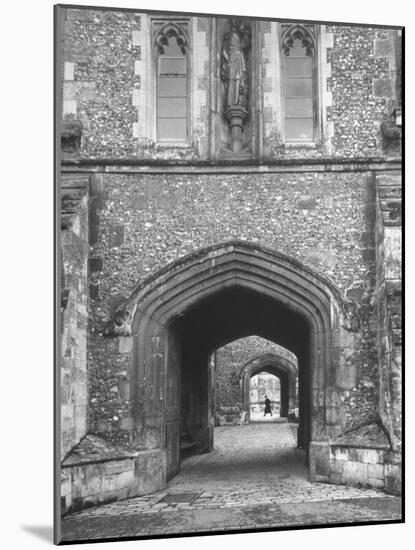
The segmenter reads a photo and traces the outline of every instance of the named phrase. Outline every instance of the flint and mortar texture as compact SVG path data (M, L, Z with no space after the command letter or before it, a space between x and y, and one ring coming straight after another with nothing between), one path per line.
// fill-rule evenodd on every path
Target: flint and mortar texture
M84 128L82 151L83 156L105 157L112 156L135 156L137 147L132 137L133 123L137 121L137 109L132 104L132 93L140 87L140 79L134 72L134 63L140 56L140 50L132 45L132 32L140 29L140 14L99 10L70 10L66 10L64 57L67 62L74 63L74 82L64 82L64 100L69 99L72 87L76 106L76 116L83 122Z
M387 100L392 97L392 81L390 75L388 58L375 56L374 49L376 39L384 35L384 31L369 28L349 27L331 27L334 37L334 45L331 54L332 75L329 84L334 102L330 112L330 118L334 126L333 149L335 153L347 157L366 157L377 156L380 150L378 121L382 121L389 113ZM388 91L376 90L376 84L382 79L388 83Z
M209 134L218 125L221 135L227 130L219 111L221 100L211 94L212 84L222 86L216 74L212 72L209 50L212 46L210 18L189 18L193 41L188 54L192 71L189 87L192 96L191 127L187 146L166 147L155 140L151 113L156 101L154 82L157 74L150 69L154 53L150 37L151 19L146 13L67 9L65 13L63 44L63 69L66 79L63 85L64 114L66 118L77 118L82 121L84 131L79 156L85 158L95 158L197 161L209 158ZM380 123L389 117L397 101L396 80L392 38L386 31L368 27L322 26L322 32L331 35L332 47L327 47L316 53L318 67L327 66L322 79L316 76L321 93L315 108L324 112L326 120L321 121L313 145L284 144L281 139L282 130L276 105L277 85L280 75L275 59L275 52L279 39L277 26L263 23L261 27L261 56L258 61L262 82L264 104L263 113L266 130L259 140L264 140L265 159L301 159L325 157L355 158L378 157L382 154ZM321 135L328 122L332 124L334 136ZM248 134L254 131L250 121L244 132ZM248 144L250 139L248 135L243 139ZM221 137L224 144L227 138Z
M121 419L128 409L119 391L130 368L130 356L118 352L119 340L102 336L104 326L109 320L114 306L128 296L138 284L167 264L202 247L239 238L284 252L332 279L345 296L349 295L358 303L361 326L353 348L347 350L341 377L353 379L344 385L339 397L345 406L346 424L352 424L374 413L374 400L377 384L374 308L373 299L375 270L370 208L372 179L365 173L327 174L312 173L299 175L282 174L264 175L164 175L103 175L102 209L99 214L98 239L92 250L93 255L103 259L103 272L94 274L94 281L99 280L100 297L90 302L89 312L91 335L89 366L91 386L90 410L91 428L99 433L117 434Z

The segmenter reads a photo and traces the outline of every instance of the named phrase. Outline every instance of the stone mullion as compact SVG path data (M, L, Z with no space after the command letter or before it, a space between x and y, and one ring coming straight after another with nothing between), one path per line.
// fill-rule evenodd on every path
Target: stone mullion
M150 138L155 138L155 131L150 122L151 118L150 115L153 102L156 101L156 95L152 95L152 85L151 62L153 57L151 49L150 38L151 37L149 16L142 14L140 29L132 32L132 44L137 50L138 54L134 64L134 72L138 80L135 87L132 92L132 103L137 109L137 122L133 124L132 133L137 142L138 147L147 145Z
M331 119L331 111L333 103L332 94L330 87L331 77L331 52L333 48L333 33L329 32L327 25L321 25L320 30L320 39L318 42L319 53L318 58L318 76L319 82L319 98L321 105L319 111L319 115L321 119L319 123L322 140L325 146L325 150L326 154L331 155L333 146L332 141L334 134L334 125Z
M264 157L271 156L272 145L278 145L281 140L282 117L281 110L281 87L280 83L281 67L281 57L279 45L279 24L276 22L269 22L269 32L263 32L262 65L262 75L263 105L262 107L264 148L263 153Z
M208 152L208 118L210 81L210 58L211 52L208 46L208 40L206 28L209 28L210 22L208 18L203 18L193 17L191 27L191 48L192 56L188 56L191 61L191 67L189 67L189 73L191 76L191 96L189 99L190 118L189 125L191 130L189 133L190 140L194 142L199 152L200 157L205 158Z

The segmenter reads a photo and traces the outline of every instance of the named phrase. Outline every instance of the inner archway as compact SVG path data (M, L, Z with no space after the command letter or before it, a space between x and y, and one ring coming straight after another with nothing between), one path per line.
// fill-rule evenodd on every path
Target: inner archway
M235 340L216 350L211 359L214 363L215 373L215 381L214 398L216 405L216 425L236 425L249 422L252 408L249 404L253 397L248 400L247 381L258 374L261 370L277 377L278 384L282 383L282 401L278 396L278 403L282 405L282 415L293 420L295 416L295 409L298 405L296 397L297 392L298 366L298 361L293 353L272 341L254 335Z
M224 290L208 297L174 322L172 328L173 333L179 335L181 347L181 379L182 411L181 426L185 425L186 437L191 437L195 452L208 452L213 449L214 411L213 407L215 376L215 370L209 359L211 352L227 342L255 334L295 351L301 365L300 388L301 418L303 422L301 432L303 436L302 446L306 447L311 436L310 431L311 406L310 397L310 350L311 342L310 327L305 319L281 304L250 289L236 287ZM244 394L245 410L249 399L249 374L244 384ZM277 372L283 377L285 373L281 368ZM263 370L266 364L260 364L259 371ZM256 373L251 369L251 375Z
M133 375L131 397L135 438L146 447L166 452L166 474L169 479L180 469L180 441L184 423L197 452L209 452L213 447L214 407L214 369L210 359L214 350L235 339L255 334L272 341L292 351L298 359L300 424L299 437L306 449L312 441L327 440L332 430L338 431L338 417L328 414L338 403L332 387L337 358L332 330L338 329L341 312L341 298L334 285L295 260L279 253L246 242L233 242L204 249L167 267L138 287L124 306L118 311L114 332L134 335Z
M295 355L285 350L284 356L282 353L264 353L247 361L241 370L240 375L244 407L247 407L250 398L249 391L249 381L256 375L261 372L266 372L280 379L280 416L298 420L299 414L299 404L298 387L307 384L306 379L302 380L303 373L298 373L298 361ZM299 441L299 445L303 446L306 441ZM304 404L301 405L304 413Z

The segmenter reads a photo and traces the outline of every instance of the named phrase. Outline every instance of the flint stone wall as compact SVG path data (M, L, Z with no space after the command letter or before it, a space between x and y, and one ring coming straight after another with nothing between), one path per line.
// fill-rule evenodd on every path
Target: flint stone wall
M211 18L189 17L191 74L189 87L191 96L191 130L187 146L166 147L156 142L154 125L155 93L154 52L151 43L151 17L143 13L68 8L63 11L62 67L63 85L63 118L82 122L83 134L78 155L83 158L95 158L197 161L214 156L215 144L209 142L217 128L223 128L223 116L219 99L222 85L212 60L214 41ZM382 157L380 123L389 117L397 102L397 74L394 33L385 29L339 26L319 26L317 55L318 61L319 110L323 113L318 139L311 145L287 145L281 142L281 124L279 108L280 66L278 60L279 36L276 23L263 21L259 24L258 53L253 43L250 56L259 55L255 61L256 86L263 94L251 109L262 114L264 129L259 139L263 144L262 159L338 157ZM252 114L245 128L245 141L256 138Z
M91 274L90 281L94 288L94 298L90 300L89 393L90 427L93 432L130 444L143 445L143 440L130 441L128 431L131 421L129 407L129 381L131 373L133 337L111 338L102 334L114 310L144 279L169 263L199 248L237 238L264 245L288 254L333 280L348 299L355 302L359 320L357 332L350 335L350 343L345 342L336 382L340 392L337 398L345 414L340 423L349 426L375 413L377 383L376 318L374 301L375 261L373 232L374 214L374 183L370 173L320 174L303 174L175 175L100 175L95 178L100 203L91 232L96 236L90 253L99 260L99 269Z

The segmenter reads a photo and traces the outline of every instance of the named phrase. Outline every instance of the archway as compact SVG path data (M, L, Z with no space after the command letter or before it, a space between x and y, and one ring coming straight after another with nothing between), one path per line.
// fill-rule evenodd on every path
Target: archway
M250 421L260 421L267 420L264 410L265 399L269 399L270 403L270 418L282 417L283 414L288 415L284 410L284 396L287 396L287 390L281 382L281 378L270 372L262 371L253 375L249 381L249 395L248 412Z
M300 376L299 399L301 424L300 435L305 448L313 441L327 440L332 432L338 431L340 415L328 414L338 403L332 387L338 354L334 353L336 344L334 331L339 328L341 297L333 284L292 258L253 244L236 241L203 249L166 267L137 288L122 309L117 312L112 333L134 335L134 349L131 390L132 424L130 440L134 438L145 447L165 453L167 478L174 476L180 469L180 439L183 409L187 425L198 453L212 450L214 418L212 389L214 372L208 358L212 351L237 338L256 334L277 343L295 353L298 359Z
M267 372L279 378L281 386L281 397L280 416L287 417L295 414L295 410L298 406L297 387L297 383L298 369L296 364L292 361L283 356L272 353L266 353L249 360L241 369L240 376L242 395L242 401L244 409L247 410L249 416L249 382L252 377L261 372Z

